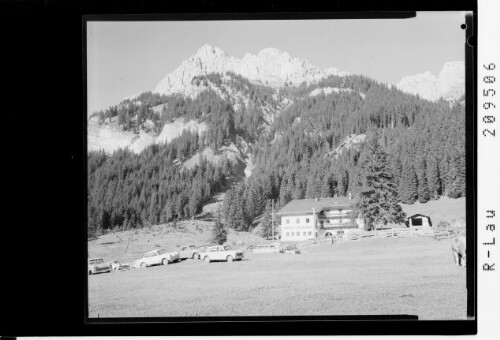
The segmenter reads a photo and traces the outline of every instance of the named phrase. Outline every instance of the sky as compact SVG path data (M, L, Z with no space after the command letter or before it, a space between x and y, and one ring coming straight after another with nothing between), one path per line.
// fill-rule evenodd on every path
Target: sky
M262 48L273 47L288 52L293 56L307 59L314 65L323 69L335 67L353 74L362 74L384 83L397 83L402 77L428 71L437 75L447 61L464 61L465 31L460 27L465 21L465 12L418 12L416 18L404 19L311 20L245 21L183 21L87 22L87 81L88 111L93 112L117 104L123 99L145 91L152 91L160 80L173 71L186 59L195 54L202 45L209 44L220 48L235 57L241 58L247 53L257 54Z

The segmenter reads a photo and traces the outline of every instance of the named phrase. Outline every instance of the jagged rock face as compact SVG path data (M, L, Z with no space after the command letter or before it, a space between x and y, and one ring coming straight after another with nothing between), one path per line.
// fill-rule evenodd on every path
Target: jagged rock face
M336 68L320 69L311 64L308 60L292 57L287 53L274 48L267 48L260 51L257 55L247 54L241 59L230 56L224 51L219 48L208 45L204 45L192 56L183 62L180 67L160 81L153 91L162 94L180 93L191 96L193 92L199 92L191 83L192 77L213 73L223 73L231 71L244 77L254 82L276 87L282 86L287 82L293 85L298 85L304 82L309 83L316 81L331 75L345 75L349 73L341 71Z
M458 61L445 63L444 67L439 73L437 77L428 71L424 73L403 77L396 87L402 91L413 94L419 94L422 98L435 101L441 98L449 101L458 100L465 92L465 67L464 62Z

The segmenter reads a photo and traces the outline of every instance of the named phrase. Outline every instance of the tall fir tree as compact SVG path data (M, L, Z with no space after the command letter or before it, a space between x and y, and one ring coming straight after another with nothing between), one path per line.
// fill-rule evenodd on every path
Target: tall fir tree
M272 211L270 202L268 201L265 207L263 215L261 221L261 237L267 239L271 237L272 237Z
M225 243L227 240L227 233L228 233L227 229L222 222L220 210L217 214L217 218L214 226L212 230L211 239L211 241L215 244L221 245Z
M465 171L466 167L465 160L465 151L458 148L458 147L454 149L454 152L451 157L451 167L452 169L450 177L450 184L448 194L449 197L454 198L465 196L466 175Z
M425 158L421 157L417 162L417 189L418 201L421 203L426 203L430 198L429 190L428 186L427 177L427 173L426 169L427 167L426 163Z
M434 153L430 153L427 158L427 166L426 170L427 182L429 190L429 195L430 199L437 199L441 194L441 187L438 162L436 155Z
M417 197L417 177L413 165L408 158L409 157L404 157L402 161L402 170L399 183L399 188L398 192L400 201L406 204L410 204L414 203Z
M379 143L378 138L378 134L375 133L368 141L360 157L359 164L361 168L361 187L354 211L363 218L368 229L374 229L377 225L391 223L403 223L406 216L398 202L396 186L393 182L392 177L387 159L387 155Z
M248 229L248 225L246 217L244 210L244 204L242 195L243 191L241 187L237 186L236 188L232 189L230 194L225 197L223 212L223 216L224 224L229 228L239 231L245 231Z

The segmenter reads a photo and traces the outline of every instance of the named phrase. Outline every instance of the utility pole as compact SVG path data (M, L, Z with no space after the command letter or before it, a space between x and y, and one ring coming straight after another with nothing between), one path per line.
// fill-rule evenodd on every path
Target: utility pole
M129 238L127 246L125 250L125 254L127 254L127 251L129 248L130 245L130 254L132 254L133 238L134 231L132 229L131 234Z
M271 200L272 208L272 239L274 242L274 200Z

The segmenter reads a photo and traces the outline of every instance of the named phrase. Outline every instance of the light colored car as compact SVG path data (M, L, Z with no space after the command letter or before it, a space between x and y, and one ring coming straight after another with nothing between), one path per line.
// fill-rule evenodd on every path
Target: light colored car
M175 262L180 260L179 253L177 252L169 253L162 249L156 249L149 252L145 253L143 257L133 262L133 268L145 268L154 265L160 265L158 264L166 265L170 263Z
M190 258L191 259L197 259L199 254L198 249L199 248L194 245L188 245L190 246L185 246L181 247L179 251L179 255L181 260Z
M231 262L235 260L242 260L244 256L243 251L238 251L234 250L229 246L211 246L205 251L200 253L200 257L206 262L217 261L224 261Z
M127 270L131 269L131 267L130 263L123 263L119 261L112 261L111 263L112 271L116 271Z
M208 250L212 245L205 245L203 246L199 246L193 254L193 259L201 259L200 253L201 254L203 252L207 252Z
M295 244L291 244L293 245L289 245L280 249L280 253L289 254L301 254L301 252L297 245Z
M256 254L263 253L279 253L280 249L280 245L278 244L270 244L266 245L256 245L252 248L252 252Z
M99 273L107 272L111 272L111 264L107 261L106 264L102 258L93 258L88 260L88 274L91 275Z

